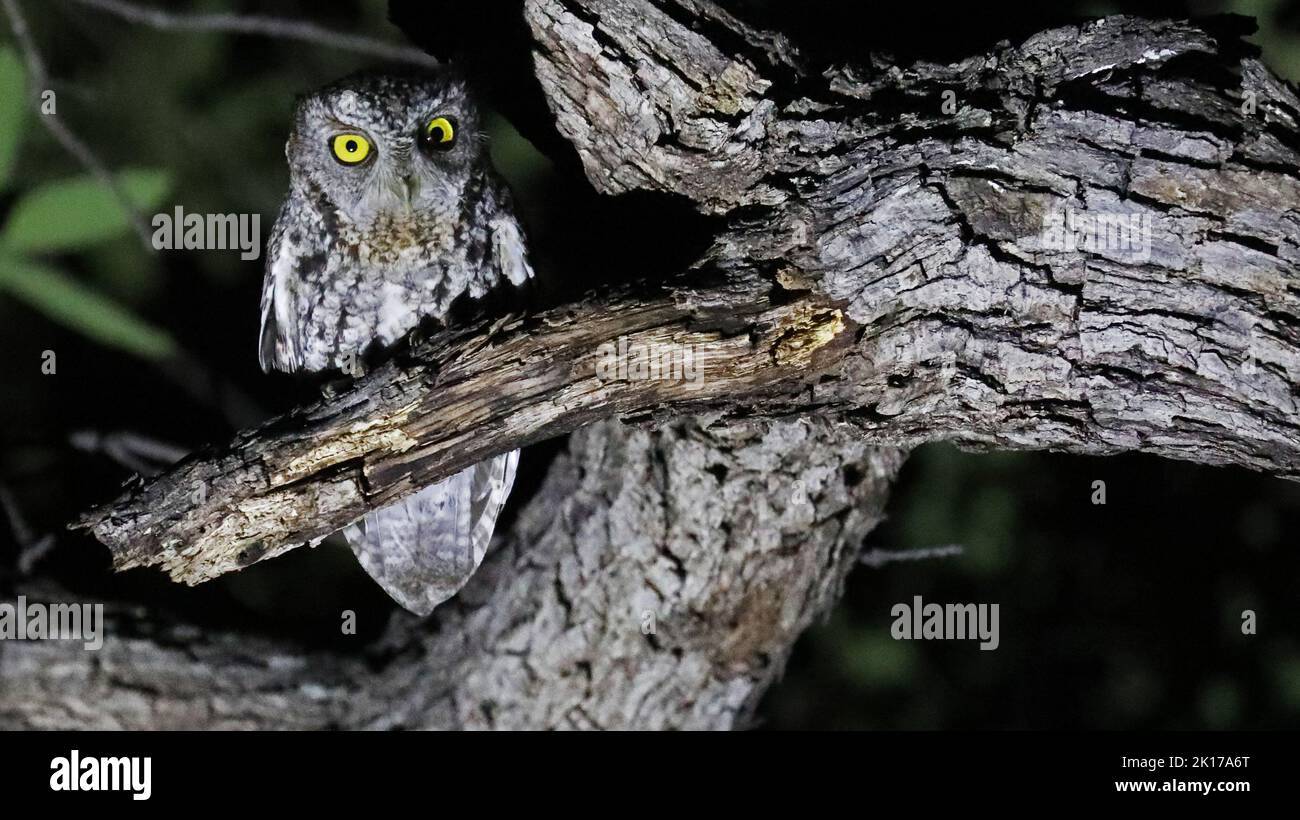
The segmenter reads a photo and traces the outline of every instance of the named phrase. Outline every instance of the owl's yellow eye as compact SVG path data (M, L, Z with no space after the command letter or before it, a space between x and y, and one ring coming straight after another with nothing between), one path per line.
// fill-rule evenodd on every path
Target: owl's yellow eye
M330 147L335 158L340 162L346 165L354 165L362 162L368 157L371 151L371 146L368 140L360 134L344 133L333 136L330 141Z
M457 135L455 121L445 116L439 116L430 120L426 126L423 135L423 142L427 147L441 151L450 149L454 146Z

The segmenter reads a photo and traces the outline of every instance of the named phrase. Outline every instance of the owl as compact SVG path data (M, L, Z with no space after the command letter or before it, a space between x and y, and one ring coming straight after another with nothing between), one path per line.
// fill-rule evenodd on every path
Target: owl
M346 371L370 350L392 346L425 319L445 320L452 302L463 295L478 299L499 284L521 285L532 276L522 231L507 188L490 165L476 107L463 80L450 71L418 74L361 74L346 78L298 100L286 149L291 187L269 236L261 308L259 357L262 370L312 374ZM394 600L422 616L460 589L481 563L499 513L513 483L519 452L515 451L472 466L389 506L372 512L343 532L363 568Z

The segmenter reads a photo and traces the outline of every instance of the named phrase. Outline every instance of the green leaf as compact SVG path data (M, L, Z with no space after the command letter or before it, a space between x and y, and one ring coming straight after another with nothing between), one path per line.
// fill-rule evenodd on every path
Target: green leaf
M120 235L130 228L129 218L110 190L96 178L86 175L47 183L29 192L16 203L0 237L0 246L9 251L39 252L62 251L83 248ZM121 172L115 177L128 198L137 208L147 212L157 207L171 188L170 178L165 171L154 169L134 169Z
M17 152L25 121L26 101L25 73L22 64L13 49L0 46L0 187L8 180Z
M0 290L8 293L56 321L102 343L125 350L148 359L161 359L175 355L179 348L167 332L141 319L111 299L91 289L56 269L25 259L0 257Z

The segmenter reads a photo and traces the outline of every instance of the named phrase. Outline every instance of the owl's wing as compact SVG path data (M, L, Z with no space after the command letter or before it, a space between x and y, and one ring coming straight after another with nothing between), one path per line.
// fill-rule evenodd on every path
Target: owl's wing
M494 272L516 287L522 285L533 276L533 270L528 260L526 237L516 215L512 196L508 188L498 175L491 174L488 190L488 197L492 213L488 220L490 235L490 255Z
M492 257L498 271L513 285L520 286L533 276L533 271L528 261L525 238L518 222L512 214L492 220L490 224Z
M424 616L463 587L484 559L498 515L513 484L519 454L518 450L478 463L397 503L370 513L343 532L364 570L398 603L415 614Z
M299 371L303 366L302 340L298 330L296 287L304 278L307 267L324 265L327 261L323 254L313 253L291 239L290 233L285 227L290 204L286 203L274 226L269 242L261 301L259 349L259 362L264 373L276 369L291 373Z

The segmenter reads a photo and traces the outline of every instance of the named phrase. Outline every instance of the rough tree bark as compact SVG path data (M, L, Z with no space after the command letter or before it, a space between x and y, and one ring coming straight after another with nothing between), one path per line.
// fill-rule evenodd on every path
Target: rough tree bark
M712 250L672 286L606 293L531 319L478 323L437 337L335 399L268 425L138 488L85 520L122 566L158 564L190 583L275 555L486 455L576 429L568 450L467 591L425 623L396 616L385 641L366 658L305 651L282 642L206 632L122 607L97 658L57 643L0 645L0 721L19 726L737 726L779 670L793 638L830 602L880 508L904 446L944 437L975 447L1049 448L1099 454L1131 449L1300 477L1300 276L1300 100L1235 41L1188 24L1117 18L1045 33L950 66L871 64L814 71L781 35L756 30L700 0L529 0L524 7L537 44L536 69L562 134L576 146L591 184L607 194L643 188L683 196L723 220ZM694 345L705 359L705 385L601 381L594 372L600 344L622 337ZM1043 227L1066 213L1076 224L1136 217L1141 248L1051 243ZM615 415L644 422L651 432L601 420Z
M397 612L384 639L362 653L331 654L234 633L204 631L121 607L112 610L105 647L88 654L75 641L9 645L0 672L0 723L26 726L292 728L330 727L417 728L643 727L728 728L747 716L799 633L834 600L864 536L878 521L890 481L903 458L899 451L874 448L816 418L769 425L734 423L708 429L686 420L649 433L606 421L576 435L510 533L492 552L466 589L425 621Z

